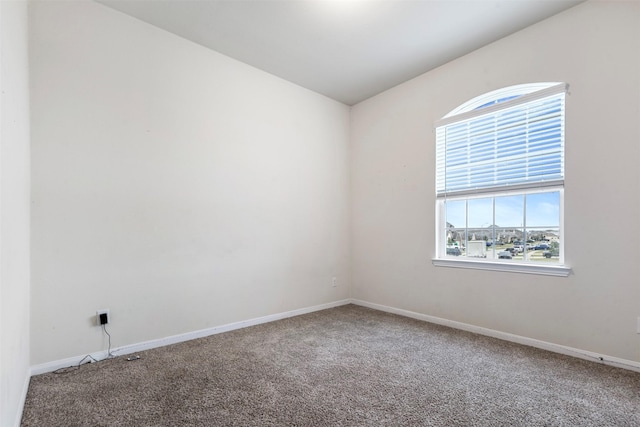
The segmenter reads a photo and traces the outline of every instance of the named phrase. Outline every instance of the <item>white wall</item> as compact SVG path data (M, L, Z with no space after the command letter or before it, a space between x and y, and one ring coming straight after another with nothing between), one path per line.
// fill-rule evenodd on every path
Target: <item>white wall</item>
M27 3L22 1L0 1L0 87L1 91L0 114L0 370L0 426L18 425L20 419L30 373L29 364L29 217L30 204L29 199L30 174L29 157L29 104Z
M39 364L107 349L101 329L93 325L96 309L110 308L112 345L122 346L343 299L349 297L348 166L349 111L348 107L93 2L33 2L31 27L33 204L32 209L32 364ZM338 277L338 287L331 287L331 277Z
M640 336L636 332L636 320L640 315L640 272L637 247L640 234L640 125L640 2L602 2L584 3L394 88L352 108L352 297L362 300L638 362L640 358ZM434 122L465 101L492 90L511 85L539 81L562 81L571 84L566 106L565 256L574 273L569 278L562 278L434 267L431 262L435 253Z

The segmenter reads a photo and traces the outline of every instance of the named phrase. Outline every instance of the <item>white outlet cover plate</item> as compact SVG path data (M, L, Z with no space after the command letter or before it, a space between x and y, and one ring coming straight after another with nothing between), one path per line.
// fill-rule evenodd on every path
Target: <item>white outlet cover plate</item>
M107 324L109 324L111 319L109 309L102 309L96 311L96 324L99 326L101 326L100 321L100 315L104 313L108 314L107 315Z

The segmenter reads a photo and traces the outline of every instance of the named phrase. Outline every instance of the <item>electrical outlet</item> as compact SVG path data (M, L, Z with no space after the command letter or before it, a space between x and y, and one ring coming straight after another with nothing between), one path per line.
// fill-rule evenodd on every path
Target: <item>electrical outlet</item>
M336 287L337 285L337 279L336 277L332 277L332 287Z
M96 320L97 326L102 326L100 325L108 324L110 316L109 315L109 309L103 309L101 310L97 310L96 313Z

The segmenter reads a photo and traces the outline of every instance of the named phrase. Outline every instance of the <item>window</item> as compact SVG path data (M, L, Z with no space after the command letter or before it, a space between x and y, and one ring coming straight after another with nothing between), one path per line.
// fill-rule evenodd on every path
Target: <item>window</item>
M436 180L437 236L435 265L503 270L566 276L570 271L564 264L563 229L564 156L564 111L566 83L539 83L508 87L477 97L455 109L436 124Z

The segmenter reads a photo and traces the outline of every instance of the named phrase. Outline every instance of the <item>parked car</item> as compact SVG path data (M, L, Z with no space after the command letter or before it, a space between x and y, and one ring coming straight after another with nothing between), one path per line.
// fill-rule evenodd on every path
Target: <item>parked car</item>
M501 259L512 259L512 254L510 251L506 250L498 253L498 258Z
M551 249L543 252L543 256L546 258L550 258L555 256L559 256L559 250L555 249Z
M461 252L460 248L456 247L449 247L451 248L446 248L446 251L447 255L461 256Z
M537 244L534 249L537 250L547 250L551 247L547 244Z

